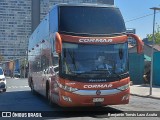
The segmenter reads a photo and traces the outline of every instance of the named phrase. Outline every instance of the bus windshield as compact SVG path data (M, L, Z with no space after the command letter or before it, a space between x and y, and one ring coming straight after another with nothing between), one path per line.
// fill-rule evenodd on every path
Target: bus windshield
M102 79L100 78L118 77L118 76L127 72L128 72L128 46L127 42L125 43L116 44L106 45L94 45L88 44L90 45L68 43L66 42L64 43L63 44L63 50L61 58L62 74L69 77L69 76L72 77L77 78L75 77L82 78L93 78Z

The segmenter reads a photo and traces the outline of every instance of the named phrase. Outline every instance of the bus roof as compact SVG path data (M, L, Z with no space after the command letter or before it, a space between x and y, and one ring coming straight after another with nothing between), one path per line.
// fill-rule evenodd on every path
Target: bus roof
M74 6L87 7L108 7L117 8L113 5L107 4L103 4L97 3L99 4L93 3L60 3L53 6Z
M123 18L118 8L113 5L103 4L79 3L81 4L67 3L63 3L55 5L54 5L50 12L47 15L41 22L37 27L30 37L29 41L31 42L29 47L28 47L30 51L38 42L39 42L46 36L48 36L49 32L53 33L57 31L62 34L67 34L79 36L111 36L125 34L126 30ZM55 19L56 22L52 22L53 20L51 19ZM48 38L45 38L45 39L49 40L49 36ZM56 17L53 16L56 15ZM59 12L57 11L60 10Z

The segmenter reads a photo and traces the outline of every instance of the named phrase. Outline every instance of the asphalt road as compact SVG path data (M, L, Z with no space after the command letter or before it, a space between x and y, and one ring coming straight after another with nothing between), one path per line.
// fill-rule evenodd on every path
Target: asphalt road
M59 119L70 120L74 119L79 120L88 120L93 119L97 120L100 119L104 120L109 119L114 119L123 120L129 118L127 117L115 117L116 114L120 115L126 113L133 113L137 114L138 113L133 111L136 111L160 111L160 105L160 100L155 99L132 96L131 95L130 102L128 105L115 105L104 107L95 107L71 108L62 108L56 105L52 106L48 104L47 100L43 97L39 95L33 95L30 91L30 89L27 82L27 79L7 79L7 91L4 93L0 93L0 112L7 111L25 112L42 112L42 116L44 116L43 110L48 112L46 113L48 116L52 116L52 118L44 118L47 119ZM148 119L158 120L160 117L148 117ZM146 120L146 117L136 117L136 119L142 119ZM131 119L135 120L135 117L128 117ZM110 114L111 112L113 116L109 116ZM159 114L160 116L160 112L159 112Z

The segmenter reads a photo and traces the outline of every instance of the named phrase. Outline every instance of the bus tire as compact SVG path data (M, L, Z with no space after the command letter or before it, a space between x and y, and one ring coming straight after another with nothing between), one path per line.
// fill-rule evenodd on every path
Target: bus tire
M46 87L46 97L48 101L49 104L51 105L52 104L50 92L49 82L47 80Z

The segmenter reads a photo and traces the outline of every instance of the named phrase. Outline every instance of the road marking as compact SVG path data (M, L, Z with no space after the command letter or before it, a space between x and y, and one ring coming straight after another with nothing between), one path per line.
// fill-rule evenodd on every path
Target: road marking
M28 88L30 86L8 86L10 87L6 87L9 88Z

